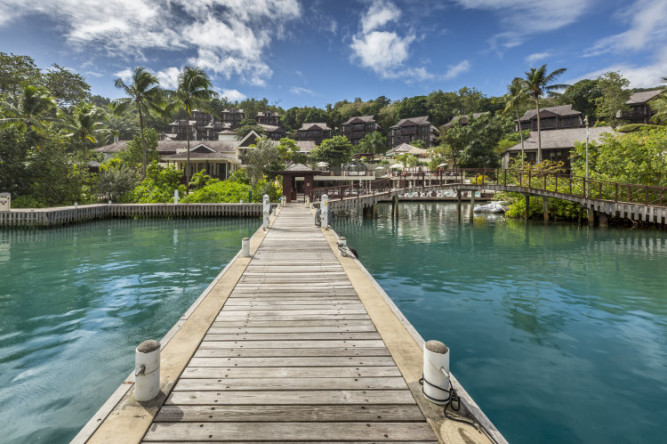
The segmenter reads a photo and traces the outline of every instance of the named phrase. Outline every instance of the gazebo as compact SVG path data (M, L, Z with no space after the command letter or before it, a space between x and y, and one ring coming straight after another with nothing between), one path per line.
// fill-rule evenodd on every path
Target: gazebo
M304 197L307 195L311 201L313 196L314 176L322 173L320 171L316 171L305 165L299 163L292 165L285 170L277 173L283 176L283 194L286 198L286 202L289 203L297 200L298 193L303 193ZM296 177L302 177L304 181L297 181Z

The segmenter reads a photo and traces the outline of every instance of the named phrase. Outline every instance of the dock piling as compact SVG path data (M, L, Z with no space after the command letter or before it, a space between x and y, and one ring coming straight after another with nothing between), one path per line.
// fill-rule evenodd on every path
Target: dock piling
M160 355L161 343L155 340L148 340L141 343L135 350L135 399L138 401L148 401L156 397L160 391Z
M424 343L423 348L424 355L423 362L423 392L425 397L432 402L439 405L445 404L449 401L450 387L449 364L449 348L443 343L436 340L430 340Z

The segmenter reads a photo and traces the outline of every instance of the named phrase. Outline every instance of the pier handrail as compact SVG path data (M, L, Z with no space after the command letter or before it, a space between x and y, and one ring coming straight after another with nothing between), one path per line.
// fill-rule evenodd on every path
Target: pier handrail
M314 200L319 200L322 194L327 194L331 200L385 193L389 191L419 187L426 189L448 185L501 186L509 191L517 187L519 192L533 190L547 191L570 196L617 203L631 203L666 207L667 187L660 186L622 183L571 175L563 172L525 169L480 168L482 169L457 169L433 172L419 172L388 178L379 179L370 183L359 184L354 182L346 185L314 188ZM431 185L426 185L429 180Z

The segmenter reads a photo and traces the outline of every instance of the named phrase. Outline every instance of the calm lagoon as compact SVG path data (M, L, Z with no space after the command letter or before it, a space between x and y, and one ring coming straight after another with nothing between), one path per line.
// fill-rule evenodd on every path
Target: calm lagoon
M390 219L390 205L380 205L378 219L335 219L332 226L357 249L364 264L424 338L441 340L450 347L452 371L510 443L552 443L665 442L667 431L667 234L655 231L619 229L587 229L568 224L521 223L494 216L469 218L466 205L459 221L455 203L403 203L398 222Z
M252 235L261 223L258 219L192 219L188 220L109 220L46 230L0 230L0 420L3 443L35 442L68 443L134 368L134 348L145 339L161 339L241 247L241 238Z

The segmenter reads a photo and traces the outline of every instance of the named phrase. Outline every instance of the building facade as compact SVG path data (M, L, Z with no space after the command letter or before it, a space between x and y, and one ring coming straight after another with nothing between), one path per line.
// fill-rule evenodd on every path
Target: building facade
M341 125L342 130L342 134L348 138L352 144L356 145L367 135L380 130L379 126L372 115L368 115L366 116L357 116L349 119Z
M572 109L572 105L561 105L563 106L547 107L540 110L540 130L551 130L573 128L581 128L585 126L581 112ZM537 131L537 114L536 109L526 110L525 114L516 121L516 129Z
M327 126L326 123L317 122L313 123L304 123L301 128L297 131L297 136L296 140L306 141L308 140L313 141L317 145L321 144L322 140L328 139L332 137L333 133L332 129Z
M395 147L403 143L410 143L416 140L422 140L428 148L437 144L438 130L431 124L427 116L421 116L410 118L402 119L395 125L390 128L389 142L391 147Z
M630 123L641 123L645 124L650 123L650 119L656 113L651 107L649 102L657 98L664 90L659 89L632 93L626 102L626 106L630 107L628 111L619 112L618 117Z
M267 125L280 126L280 115L272 111L266 111L264 112L258 112L256 120L258 124L263 125Z

